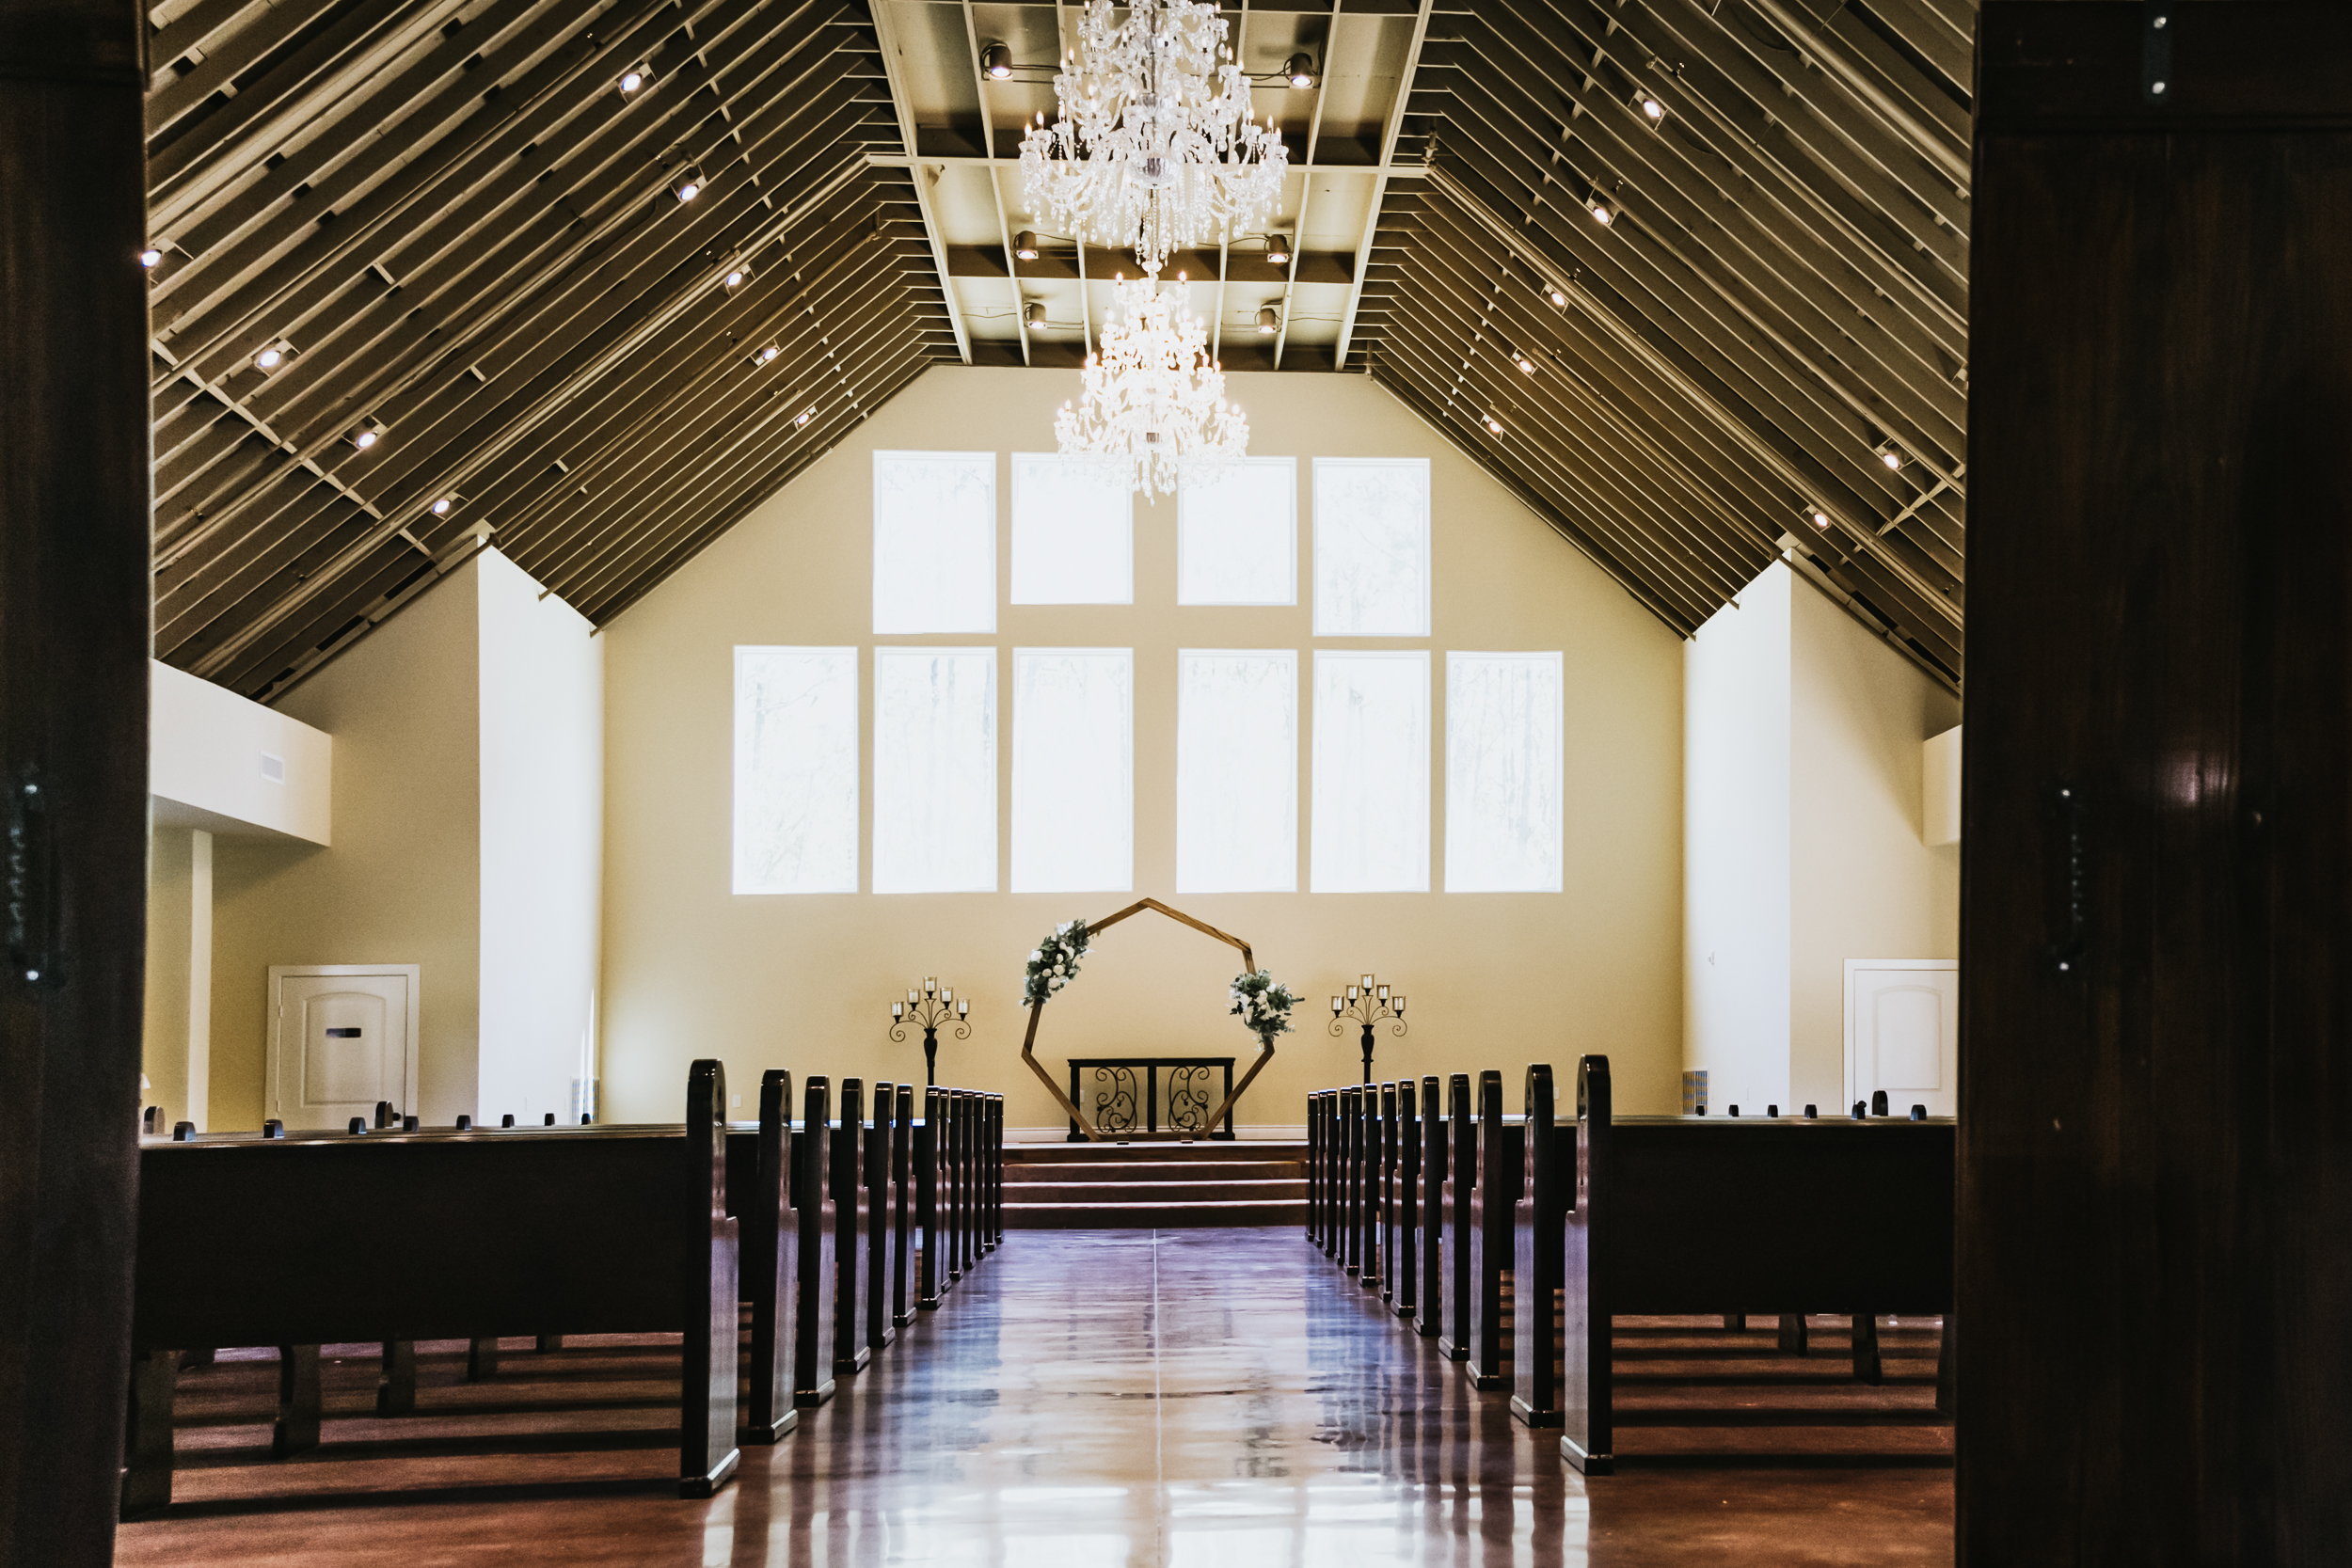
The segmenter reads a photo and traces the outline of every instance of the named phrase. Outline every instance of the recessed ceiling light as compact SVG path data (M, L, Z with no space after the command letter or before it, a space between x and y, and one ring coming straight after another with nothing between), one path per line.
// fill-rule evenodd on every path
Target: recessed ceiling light
M281 338L264 346L253 358L254 367L266 374L271 374L285 365L296 352L290 341Z
M1312 87L1315 84L1312 59L1306 53L1297 53L1290 56L1283 69L1283 72L1292 87L1302 89Z
M160 264L165 255L165 247L168 241L151 243L139 252L138 260L143 268L151 269Z
M625 96L637 92L649 80L652 73L650 66L641 63L627 70L618 78L617 88Z
M704 181L698 167L689 165L676 178L671 186L672 193L680 203L691 202L703 190Z
M431 513L435 515L446 515L451 509L453 502L453 498L443 497L433 501L430 508Z
M353 447L363 452L372 450L380 440L384 433L384 427L379 420L370 419L362 421L347 433L346 439Z
M1000 41L988 44L981 54L982 69L989 78L999 81L1009 79L1015 71L1011 53L1008 45Z
M779 356L780 347L775 344L771 344L764 347L760 352L759 357L762 364L769 362Z
M739 288L747 278L749 273L742 267L739 266L728 270L723 280L723 287L730 291Z
M812 404L795 416L793 422L796 428L805 426L815 415L818 409Z
M1260 309L1257 317L1257 330L1262 335L1274 335L1279 327L1279 315L1276 307L1269 305Z

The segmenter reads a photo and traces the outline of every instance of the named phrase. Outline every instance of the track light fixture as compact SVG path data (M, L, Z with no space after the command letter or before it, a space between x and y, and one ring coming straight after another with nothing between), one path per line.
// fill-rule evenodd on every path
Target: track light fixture
M1890 440L1880 443L1874 450L1881 462L1890 470L1899 470L1904 465L1905 457L1900 449Z
M1265 258L1269 263L1277 265L1286 264L1290 261L1292 246L1289 235L1277 231L1267 235Z
M1809 504L1803 509L1811 524L1818 530L1826 531L1831 524L1827 514L1817 506Z
M446 515L450 511L456 498L453 496L444 496L434 500L429 509L432 515L437 516Z
M1291 87L1300 89L1312 88L1316 83L1311 57L1304 52L1292 55L1284 64L1283 72Z
M1274 335L1279 327L1279 315L1276 307L1269 305L1260 309L1257 315L1257 331L1262 335Z
M812 404L799 412L793 420L793 424L796 429L806 426L815 416L818 411L816 405Z
M1532 375L1535 372L1536 365L1527 355L1515 353L1513 358L1518 369L1524 373Z
M152 241L139 252L138 259L142 268L151 270L161 263L170 241Z
M619 77L616 84L618 91L625 97L635 94L651 79L652 71L648 64L640 63L626 70Z
M1605 227L1612 225L1616 215L1614 208L1597 192L1588 202L1588 211L1596 221Z
M1026 329L1033 332L1044 329L1047 324L1045 308L1042 303L1031 302L1025 308L1024 313L1024 325Z
M1632 96L1631 104L1653 125L1662 122L1666 112L1662 102L1645 90L1638 90Z
M255 368L266 375L275 373L290 361L296 352L290 341L281 338L265 346L256 354L253 362Z
M1039 260L1041 252L1038 237L1034 230L1022 230L1015 236L1014 254L1017 260L1027 261Z
M982 70L990 79L999 81L1009 80L1015 70L1010 48L1002 41L989 43L984 49L981 57Z
M771 362L780 356L780 345L771 343L758 350L754 356L754 362L761 366Z
M363 452L370 451L377 445L385 433L385 428L381 421L370 417L362 420L346 435L346 440L357 450Z
M1503 433L1504 426L1493 415L1489 414L1483 417L1483 421L1486 427L1490 433L1498 436Z
M679 203L691 202L701 192L705 183L703 176L697 166L689 165L675 177L670 187L672 193Z
M1552 305L1558 308L1565 308L1568 302L1566 293L1560 289L1553 287L1547 290L1549 299Z
M730 293L739 289L749 279L750 272L748 264L739 262L731 266L723 278L723 288Z

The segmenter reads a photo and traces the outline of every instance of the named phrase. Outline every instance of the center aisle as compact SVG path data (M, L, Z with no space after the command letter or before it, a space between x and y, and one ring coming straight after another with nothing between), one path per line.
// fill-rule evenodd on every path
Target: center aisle
M1649 1473L1604 1481L1597 1528L1581 1481L1559 1461L1557 1436L1518 1427L1501 1396L1476 1396L1456 1370L1289 1229L1019 1232L915 1332L915 1339L778 1449L764 1494L755 1468L710 1513L707 1563L985 1563L1009 1568L1202 1568L1206 1565L1554 1564L1950 1562L1947 1478L1778 1470Z

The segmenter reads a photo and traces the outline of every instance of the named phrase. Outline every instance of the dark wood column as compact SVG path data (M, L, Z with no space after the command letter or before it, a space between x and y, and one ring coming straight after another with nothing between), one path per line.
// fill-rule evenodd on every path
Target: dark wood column
M2352 1561L2352 8L2322 4L1995 4L1980 16L1972 300L1969 668L1965 699L1963 1089L1958 1337L1958 1561L1965 1568L2110 1564L2315 1564Z
M144 935L151 503L145 297L142 12L132 0L0 0L0 1562L80 1568L111 1560L127 1376Z

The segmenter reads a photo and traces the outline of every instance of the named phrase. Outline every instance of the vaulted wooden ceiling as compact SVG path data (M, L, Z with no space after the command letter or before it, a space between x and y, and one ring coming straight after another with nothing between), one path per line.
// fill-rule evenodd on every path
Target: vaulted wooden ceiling
M489 541L601 626L937 362L1075 363L1099 327L1116 259L1051 241L1034 262L1007 254L1025 214L1011 129L1050 100L1047 63L1074 31L1075 6L914 0L166 0L151 8L157 657L261 698L283 691ZM1215 322L1229 368L1367 371L1501 479L1677 630L1690 631L1780 552L1908 655L1953 683L1962 664L1970 5L1953 0L1279 0L1227 13L1264 112L1280 119L1295 165L1275 223L1297 241L1280 266L1254 235L1184 259L1195 309ZM1289 88L1278 68L1301 50L1317 63L1312 89ZM993 83L977 58L1004 40L1023 69Z

